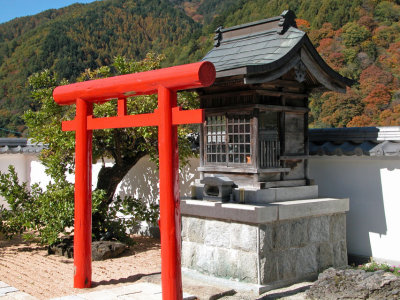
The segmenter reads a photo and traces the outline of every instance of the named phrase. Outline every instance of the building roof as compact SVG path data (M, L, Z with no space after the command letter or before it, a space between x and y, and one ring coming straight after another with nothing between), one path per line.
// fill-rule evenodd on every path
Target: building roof
M309 129L309 152L310 156L376 156L400 157L400 126L395 126L393 127L370 127L348 128L336 128L314 129Z
M216 66L217 78L238 75L244 75L246 84L252 84L268 82L277 79L292 69L303 71L304 76L299 75L298 81L306 81L312 87L322 86L330 90L345 92L346 86L350 86L353 82L349 79L343 77L328 66L319 55L309 39L306 33L296 28L295 15L291 10L283 12L281 16L271 18L224 29L218 28L216 32L214 48L206 54L203 59L211 62Z
M379 156L400 157L400 126L393 126L391 127L365 127L341 128L309 129L309 156ZM16 154L20 153L29 154L34 154L39 153L47 147L41 143L35 144L30 139L22 138L0 138L0 154ZM192 148L198 150L199 142L198 133L190 138L193 143Z
M16 154L21 153L28 154L33 153L31 154L40 153L45 147L43 144L39 143L38 144L32 143L33 142L29 139L23 138L0 138L0 154Z

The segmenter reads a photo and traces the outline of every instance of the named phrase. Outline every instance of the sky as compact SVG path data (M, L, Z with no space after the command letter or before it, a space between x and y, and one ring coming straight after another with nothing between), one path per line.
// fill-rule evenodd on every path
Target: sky
M61 8L76 3L89 3L97 0L0 0L0 23L4 23L17 17L32 15L39 13L48 9Z

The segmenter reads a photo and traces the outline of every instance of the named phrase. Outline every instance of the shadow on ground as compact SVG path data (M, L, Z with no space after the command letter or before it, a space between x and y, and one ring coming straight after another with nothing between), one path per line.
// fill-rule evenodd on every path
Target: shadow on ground
M160 249L160 240L155 238L144 236L139 236L139 235L133 237L134 244L130 246L127 250L122 253L119 257L123 257L132 255L151 250L156 250Z
M44 250L46 250L46 246L42 245L39 244L34 241L27 241L23 240L21 236L16 236L11 239L0 239L0 253L2 253L4 249L8 248L18 252L34 252Z
M157 273L143 274L137 274L124 278L116 279L104 280L97 282L92 282L92 287L103 286L119 284L124 283L133 283L143 278L143 277L155 275L159 275L162 273L158 272Z
M272 300L279 299L295 295L306 291L310 288L311 284L310 285L304 286L298 288L285 291L276 292L274 293L270 293L257 299L260 300Z

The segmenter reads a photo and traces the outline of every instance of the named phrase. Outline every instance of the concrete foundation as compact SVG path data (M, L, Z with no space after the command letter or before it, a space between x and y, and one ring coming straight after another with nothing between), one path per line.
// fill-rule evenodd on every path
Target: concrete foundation
M210 276L259 285L259 293L296 282L315 278L320 271L331 266L336 267L347 265L346 232L346 218L345 213L349 208L349 199L322 199L300 200L256 205L187 200L181 200L182 222L182 266Z

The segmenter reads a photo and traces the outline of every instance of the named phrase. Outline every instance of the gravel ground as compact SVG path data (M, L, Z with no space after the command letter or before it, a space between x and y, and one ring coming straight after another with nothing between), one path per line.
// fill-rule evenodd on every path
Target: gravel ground
M33 243L24 242L18 238L8 241L0 240L0 280L22 291L40 299L46 299L88 292L86 289L75 289L72 287L73 283L73 259L47 254L47 248ZM100 261L94 261L92 264L92 277L93 287L90 291L100 290L133 283L146 275L157 273L161 272L160 245L159 240L146 237L135 236L136 244L129 249L122 257Z
M160 271L161 271L160 244L159 240L147 237L135 236L136 244L126 251L123 256L118 258L92 262L92 277L93 289L73 289L73 259L47 254L47 248L33 243L24 242L19 238L8 241L0 240L0 280L18 289L39 299L47 299L107 289L130 284L140 281L161 284ZM197 296L199 300L218 299L235 300L276 299L299 300L305 299L305 291L311 283L307 282L301 283L285 288L271 291L258 296L252 293L228 292L232 289L213 284L206 283L188 278L183 278L183 285L184 291Z

